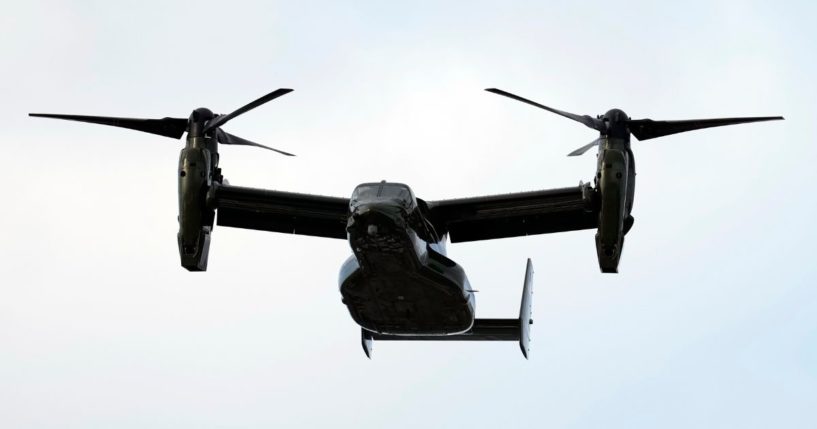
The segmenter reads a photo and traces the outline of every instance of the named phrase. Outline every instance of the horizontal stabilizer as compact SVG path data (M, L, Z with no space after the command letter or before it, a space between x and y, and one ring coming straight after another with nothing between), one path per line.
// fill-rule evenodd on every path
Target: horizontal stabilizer
M519 319L475 319L472 328L468 331L460 334L448 335L395 335L378 333L362 329L362 346L367 357L371 358L373 344L373 340L384 341L518 341L523 354L527 360L529 354L530 326L533 322L531 317L533 288L532 290L533 268L530 259L528 259L523 287L523 294L521 304Z

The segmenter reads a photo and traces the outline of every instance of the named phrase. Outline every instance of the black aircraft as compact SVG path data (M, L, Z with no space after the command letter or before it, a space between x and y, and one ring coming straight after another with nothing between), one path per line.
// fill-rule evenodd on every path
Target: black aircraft
M29 114L33 116L80 121L132 129L178 139L187 131L186 145L181 151L178 169L179 211L178 245L182 266L191 271L206 271L212 229L215 225L349 240L353 255L341 266L339 284L342 301L361 328L363 349L370 358L373 340L518 341L526 359L529 352L533 271L530 259L527 263L519 318L509 319L476 319L475 314L475 295L461 266L447 257L446 243L473 241L597 228L596 244L601 271L616 273L624 236L633 225L632 210L635 170L629 137L631 133L641 140L702 128L783 118L767 117L672 121L632 120L617 108L595 118L557 110L497 89L487 90L524 102L585 124L601 133L598 139L569 154L578 156L597 144L599 148L596 184L529 192L436 201L421 200L404 184L381 181L357 185L350 199L232 186L223 178L219 162L218 144L254 145L288 155L292 154L243 139L220 129L231 119L293 90L280 88L228 114L220 116L205 108L196 109L186 118L141 119L51 114Z

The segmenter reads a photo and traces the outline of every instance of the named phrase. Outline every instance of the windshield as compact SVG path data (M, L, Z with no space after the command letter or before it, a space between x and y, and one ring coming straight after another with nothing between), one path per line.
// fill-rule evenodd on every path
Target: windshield
M376 202L381 202L392 201L401 205L406 209L409 210L416 206L416 201L412 191L407 185L399 183L380 182L378 183L367 183L359 185L354 191L350 200L350 206L353 211L358 205Z

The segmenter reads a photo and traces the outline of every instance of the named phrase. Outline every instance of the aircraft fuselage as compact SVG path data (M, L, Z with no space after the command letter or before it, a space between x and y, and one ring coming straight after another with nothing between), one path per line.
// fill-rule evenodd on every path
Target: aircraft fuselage
M363 328L373 332L396 335L449 335L462 333L471 329L475 318L475 298L463 269L445 256L445 237L437 237L430 224L426 219L409 187L403 184L382 182L363 184L357 187L350 202L350 214L347 227L348 237L353 254L342 266L339 277L340 291L353 319Z

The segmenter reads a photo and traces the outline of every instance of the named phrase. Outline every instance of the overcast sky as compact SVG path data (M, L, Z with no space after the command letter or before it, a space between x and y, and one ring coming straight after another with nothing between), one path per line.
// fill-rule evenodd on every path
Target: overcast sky
M815 171L817 145L813 2L705 1L675 2L315 2L3 1L0 22L0 103L4 193L0 222L0 426L8 428L245 428L278 427L430 428L561 427L568 428L811 427L817 420L817 299ZM299 155L293 159L247 147L223 147L220 164L231 184L346 197L358 183L384 179L408 183L419 197L429 200L570 186L593 178L595 156L567 158L565 154L595 138L594 132L564 118L482 91L495 86L574 113L595 115L617 106L634 118L673 119L783 114L785 121L699 131L633 144L638 168L634 227L627 238L619 275L599 274L592 231L449 245L449 256L465 268L477 295L477 317L516 317L526 257L536 268L532 354L527 362L513 343L375 343L374 359L366 359L359 345L360 332L340 300L336 275L350 248L345 241L224 228L214 230L208 273L189 273L179 266L176 244L176 162L182 142L122 129L26 117L28 111L144 117L185 116L201 105L223 114L280 86L296 91L231 122L225 130Z

